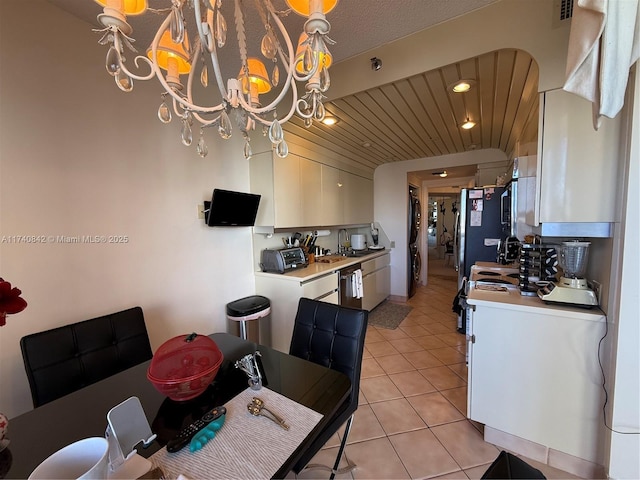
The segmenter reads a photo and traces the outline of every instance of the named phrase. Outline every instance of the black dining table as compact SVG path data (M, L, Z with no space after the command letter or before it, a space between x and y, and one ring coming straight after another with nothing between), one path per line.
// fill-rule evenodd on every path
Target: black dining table
M291 470L302 454L348 400L351 383L346 375L313 363L226 333L217 333L210 335L224 355L224 360L213 382L202 395L188 401L176 402L159 393L146 377L150 361L143 363L32 410L10 420L9 445L0 455L0 478L27 478L42 461L59 449L78 440L89 437L104 436L107 425L106 415L110 409L132 396L139 398L153 433L157 434L156 440L147 448L138 448L138 453L144 457L149 457L161 448L185 426L198 419L209 409L223 405L248 387L247 375L235 367L235 361L250 353L261 352L259 358L264 374L263 385L276 392L323 415L321 420L275 474L273 478L283 478Z

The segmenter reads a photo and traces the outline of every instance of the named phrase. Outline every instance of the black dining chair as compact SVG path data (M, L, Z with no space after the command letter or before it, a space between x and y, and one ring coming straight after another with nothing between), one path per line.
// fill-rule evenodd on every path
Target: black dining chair
M152 352L142 310L139 306L123 311L24 336L20 341L21 350L34 406L37 407L136 365L152 358Z
M322 467L308 464L312 458L338 430L346 421L346 426L333 468L323 467L331 470L330 478L334 478L336 473L341 473L352 470L356 466L352 464L339 471L339 465L344 452L358 402L361 367L368 316L368 311L340 306L306 298L300 298L289 353L294 356L322 365L345 374L351 380L351 390L350 395L318 437L303 454L293 469L296 474L306 468Z

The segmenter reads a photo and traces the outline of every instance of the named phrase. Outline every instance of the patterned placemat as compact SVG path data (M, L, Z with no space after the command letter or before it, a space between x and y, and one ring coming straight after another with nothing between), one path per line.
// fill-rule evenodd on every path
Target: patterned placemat
M225 404L227 411L224 425L217 433L214 439L210 441L199 451L192 453L187 446L177 453L170 453L164 448L154 454L150 459L154 466L162 469L167 479L175 479L180 475L192 480L221 478L228 479L263 479L271 478L320 420L322 415L275 392L264 387L257 391L248 388ZM255 395L265 402L265 406L284 419L290 427L287 431L271 420L262 416L253 416L247 409L247 405Z

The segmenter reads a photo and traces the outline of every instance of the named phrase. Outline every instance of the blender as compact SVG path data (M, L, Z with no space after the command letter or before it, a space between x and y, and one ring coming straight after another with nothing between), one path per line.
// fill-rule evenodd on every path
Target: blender
M564 272L559 281L554 283L550 283L538 291L538 296L544 301L550 303L558 303L590 308L598 305L598 301L595 292L589 288L585 276L588 260L590 242L573 240L563 242L560 251L560 258L559 263Z
M382 246L378 245L379 237L379 232L378 228L376 228L374 223L371 223L371 232L373 243L373 245L369 247L369 249L378 250L384 249L384 246Z

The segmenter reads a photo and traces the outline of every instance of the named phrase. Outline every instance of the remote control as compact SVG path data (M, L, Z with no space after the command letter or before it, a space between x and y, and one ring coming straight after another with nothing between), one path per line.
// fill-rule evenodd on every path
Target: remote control
M168 442L166 446L168 452L174 453L177 452L187 445L196 434L203 429L210 423L226 414L226 408L221 406L214 408L206 413L199 419L190 424L177 434L178 435Z

